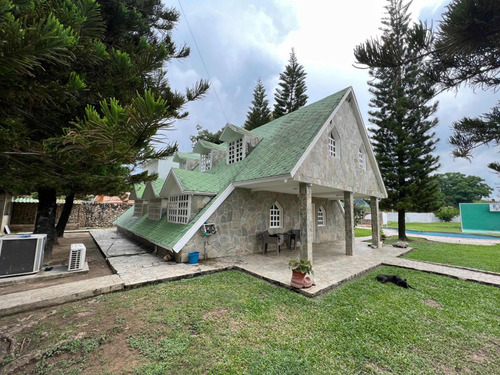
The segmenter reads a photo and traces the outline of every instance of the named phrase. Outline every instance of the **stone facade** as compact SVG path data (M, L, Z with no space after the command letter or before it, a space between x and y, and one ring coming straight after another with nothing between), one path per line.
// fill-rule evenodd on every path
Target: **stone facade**
M200 232L196 233L182 249L181 261L187 261L189 252L200 251L200 258L203 259L205 253L210 258L248 254L262 251L262 246L259 234L267 229L271 234L288 232L292 229L300 229L299 214L299 196L295 195L270 192L252 192L248 189L236 188L207 221L216 224L217 233L209 237L202 236ZM344 222L343 211L338 201L312 198L312 202L317 210L321 205L325 210L326 217L325 225L316 227L314 242L327 242L344 238ZM277 201L283 209L283 221L282 228L269 228L269 208ZM316 219L316 211L312 216Z
M300 181L357 193L365 194L371 196L383 196L381 187L374 182L377 181L374 171L375 165L372 165L365 148L365 169L358 166L359 148L364 146L352 103L345 101L340 107L332 120L298 170L294 178ZM328 144L329 135L335 127L340 139L339 155L334 157L330 154Z
M120 204L99 204L83 203L83 204L74 204L70 217L68 221L68 225L75 229L82 228L112 227L115 220L124 213L128 209L132 206ZM11 221L11 225L19 225L34 224L38 205L37 203L14 203ZM58 220L63 208L63 204L57 204L56 221Z

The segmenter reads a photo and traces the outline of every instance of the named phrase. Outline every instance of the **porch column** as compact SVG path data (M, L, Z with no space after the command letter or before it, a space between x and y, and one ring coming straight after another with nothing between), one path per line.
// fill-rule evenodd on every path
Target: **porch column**
M354 200L352 192L344 191L345 228L345 241L346 255L353 255L354 247Z
M381 248L380 235L379 210L379 202L378 198L372 196L371 198L370 196L371 219L372 237L372 243L373 247L377 248Z
M300 257L308 260L312 262L313 227L312 229L313 222L312 201L312 184L300 183L299 186L299 209L300 235L301 240Z

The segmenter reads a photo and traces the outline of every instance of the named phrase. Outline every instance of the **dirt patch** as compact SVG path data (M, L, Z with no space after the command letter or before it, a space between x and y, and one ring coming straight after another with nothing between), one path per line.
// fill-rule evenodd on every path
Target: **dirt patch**
M485 352L480 350L468 356L470 360L476 363L482 363L487 360L489 359L489 354Z
M44 280L25 282L21 282L17 284L5 286L0 285L0 295L19 292L72 282L104 276L113 274L100 250L89 232L79 232L77 233L65 233L65 237L59 239L59 244L55 245L53 249L52 259L50 265L54 266L61 265L67 265L71 244L78 243L83 243L86 248L86 259L90 271L86 274L74 274L60 278L48 280Z
M434 307L440 309L442 309L442 306L436 301L432 299L424 299L423 302L429 306Z
M229 310L225 308L221 308L219 309L218 309L211 311L208 312L203 315L203 319L207 319L225 314L225 313Z
M383 367L373 363L366 363L365 365L368 369L373 370L377 373L389 373L391 372L387 369Z

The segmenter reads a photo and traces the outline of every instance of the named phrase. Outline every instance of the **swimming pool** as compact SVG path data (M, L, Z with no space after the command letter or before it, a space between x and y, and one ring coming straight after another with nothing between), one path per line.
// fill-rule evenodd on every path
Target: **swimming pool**
M491 236L485 235L481 235L462 233L437 232L423 231L410 230L406 230L407 235L408 234L414 234L430 236L445 237L461 238L478 239L487 239L494 240L492 239L499 240L500 242L500 237ZM397 230L397 228L386 228L389 229Z

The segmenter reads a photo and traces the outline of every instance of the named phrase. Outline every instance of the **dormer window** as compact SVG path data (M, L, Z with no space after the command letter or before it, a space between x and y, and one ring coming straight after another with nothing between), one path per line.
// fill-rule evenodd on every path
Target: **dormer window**
M328 146L329 154L334 157L339 157L340 153L340 138L336 130L334 129L329 135L328 142Z
M244 146L243 139L241 138L234 141L228 142L228 164L232 164L240 161L243 160L244 156Z
M190 195L184 194L179 195L173 195L169 197L168 210L168 222L184 224L187 224L189 220L190 206Z
M212 167L212 161L211 154L209 153L207 154L201 154L200 157L200 171L203 172L210 170Z

